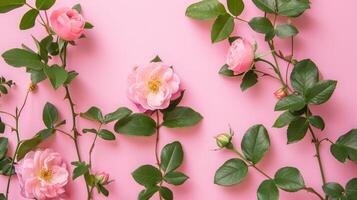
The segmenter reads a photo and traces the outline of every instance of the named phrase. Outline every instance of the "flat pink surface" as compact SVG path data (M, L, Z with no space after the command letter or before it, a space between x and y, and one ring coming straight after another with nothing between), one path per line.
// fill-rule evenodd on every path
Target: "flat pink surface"
M320 189L321 181L310 136L296 144L286 145L286 130L270 128L279 114L272 111L277 100L272 95L279 86L278 82L264 77L255 88L243 93L239 89L240 80L221 77L216 73L224 62L228 44L224 42L214 45L210 44L210 30L211 22L200 22L184 17L185 9L194 0L163 0L141 1L117 0L104 1L80 0L86 18L95 25L94 29L86 32L88 39L79 41L77 48L71 48L69 55L69 67L81 73L71 87L77 111L84 111L92 105L100 106L105 113L112 111L121 106L135 108L126 96L126 77L134 66L144 64L158 54L169 64L173 65L181 77L187 91L183 103L200 111L205 118L200 125L193 128L174 130L162 129L160 146L176 140L182 141L185 153L184 165L180 168L191 177L183 186L172 187L176 200L233 200L240 199L247 200L256 199L257 186L265 178L251 169L247 178L240 186L225 188L213 184L214 171L226 160L235 156L231 153L224 151L213 151L216 147L213 137L217 134L226 131L229 123L236 132L235 144L238 145L245 130L254 124L263 123L270 132L272 147L259 166L272 175L282 166L295 166L301 170L307 185ZM337 1L314 0L311 9L298 19L293 21L301 32L296 39L296 59L310 58L317 63L325 79L338 79L338 86L332 98L327 104L312 108L315 113L324 116L327 126L323 133L318 133L320 138L328 137L334 140L357 125L356 58L357 30L355 26L357 1L353 0ZM109 187L111 196L107 199L134 200L142 187L135 183L131 176L131 172L142 164L154 164L154 137L141 138L118 135L115 142L99 141L94 152L94 170L110 172L115 181ZM70 112L62 88L55 92L47 81L40 84L37 92L30 96L21 121L21 138L29 138L42 128L42 108L47 101L52 102L60 109L62 117L70 121ZM0 16L1 38L0 52L19 46L23 42L32 46L31 34L40 38L45 34L40 27L27 31L18 31L18 24L25 8ZM25 71L9 67L0 59L1 74L17 83L9 95L0 98L0 109L12 112L22 102L29 83L29 76ZM356 176L357 167L351 163L344 165L336 161L329 152L329 145L323 142L322 155L328 181L336 181L344 184L351 178ZM44 145L62 153L68 163L76 158L72 141L65 136L58 134ZM85 200L84 182L80 179L68 184L68 194L72 200ZM266 52L267 48L260 35L254 33L244 24L238 23L236 30L239 34L258 41L260 52ZM295 193L281 192L281 200L316 199L313 195L302 191ZM248 19L261 13L250 1L246 1L246 8L242 17ZM79 139L82 153L85 159L93 136L87 135ZM13 177L10 200L20 200L18 181ZM70 6L78 1L62 0L57 3L56 8L63 5ZM80 119L79 124L80 128L96 126L94 124ZM8 131L5 135L11 138L11 154L14 149L15 135ZM5 178L0 177L0 191L4 192ZM290 46L287 40L279 42L283 49ZM70 129L70 122L66 128Z

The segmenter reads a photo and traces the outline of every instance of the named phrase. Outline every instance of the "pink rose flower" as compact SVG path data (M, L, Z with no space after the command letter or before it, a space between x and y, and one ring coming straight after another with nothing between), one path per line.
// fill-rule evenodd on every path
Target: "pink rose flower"
M151 63L143 67L138 67L129 75L128 82L128 98L136 104L140 110L144 112L150 110L164 109L168 107L170 103L170 101L179 97L181 91L180 86L180 80L178 76L171 67L160 62L155 63Z
M79 14L77 10L69 8L65 7L67 8L63 8L56 10L51 14L50 19L52 27L55 33L62 39L67 41L71 41L79 38L82 34L84 30L85 22L83 16Z
M280 89L275 92L274 91L274 96L278 99L282 99L287 96L286 91L282 88L280 88Z
M44 150L39 150L30 152L15 166L15 170L17 174L19 181L21 189L21 194L26 198L36 199L40 200L51 199L63 199L65 191L64 187L65 187L68 181L69 177L69 173L66 166L59 153L57 153L50 149L46 149Z
M248 41L244 39L238 38L232 44L229 50L227 57L226 63L229 67L228 68L233 71L235 75L238 74L243 73L249 70L254 60L254 49L251 43Z

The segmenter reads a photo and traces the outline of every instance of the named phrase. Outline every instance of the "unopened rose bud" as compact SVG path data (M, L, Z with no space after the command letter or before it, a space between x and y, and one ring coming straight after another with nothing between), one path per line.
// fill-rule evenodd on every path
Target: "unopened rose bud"
M284 88L281 88L275 92L274 93L275 97L278 99L282 99L287 96L287 94Z
M32 83L30 83L29 88L28 87L29 92L33 92L37 89L37 85Z
M222 134L221 134L216 137L215 137L217 145L220 148L225 148L231 145L232 136L234 136L230 133L224 133Z
M97 174L96 173L95 177L99 184L104 185L108 184L109 182L109 174L108 174L104 172L101 172Z

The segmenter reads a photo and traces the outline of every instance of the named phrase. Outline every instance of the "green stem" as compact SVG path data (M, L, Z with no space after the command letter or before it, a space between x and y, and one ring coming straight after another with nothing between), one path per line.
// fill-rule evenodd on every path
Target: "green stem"
M96 141L98 137L98 134L95 134L95 137L92 143L89 153L89 166L92 167L92 155L95 145ZM97 132L99 132L101 128L102 124L100 124L99 129L98 127Z
M233 145L232 146L228 148L230 150L237 154L238 156L239 157L250 166L252 167L265 177L270 180L274 180L274 179L250 161L245 158ZM302 188L306 191L314 194L320 198L320 200L324 200L324 198L315 190L311 187L304 187L306 188Z

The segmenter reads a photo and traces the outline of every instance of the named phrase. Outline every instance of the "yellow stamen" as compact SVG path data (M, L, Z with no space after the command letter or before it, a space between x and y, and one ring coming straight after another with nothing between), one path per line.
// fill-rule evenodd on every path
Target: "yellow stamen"
M53 174L52 170L48 169L42 169L40 172L39 177L43 180L47 182L49 182L52 178Z
M157 93L159 91L161 84L162 83L158 80L150 80L148 83L149 90L154 93Z

